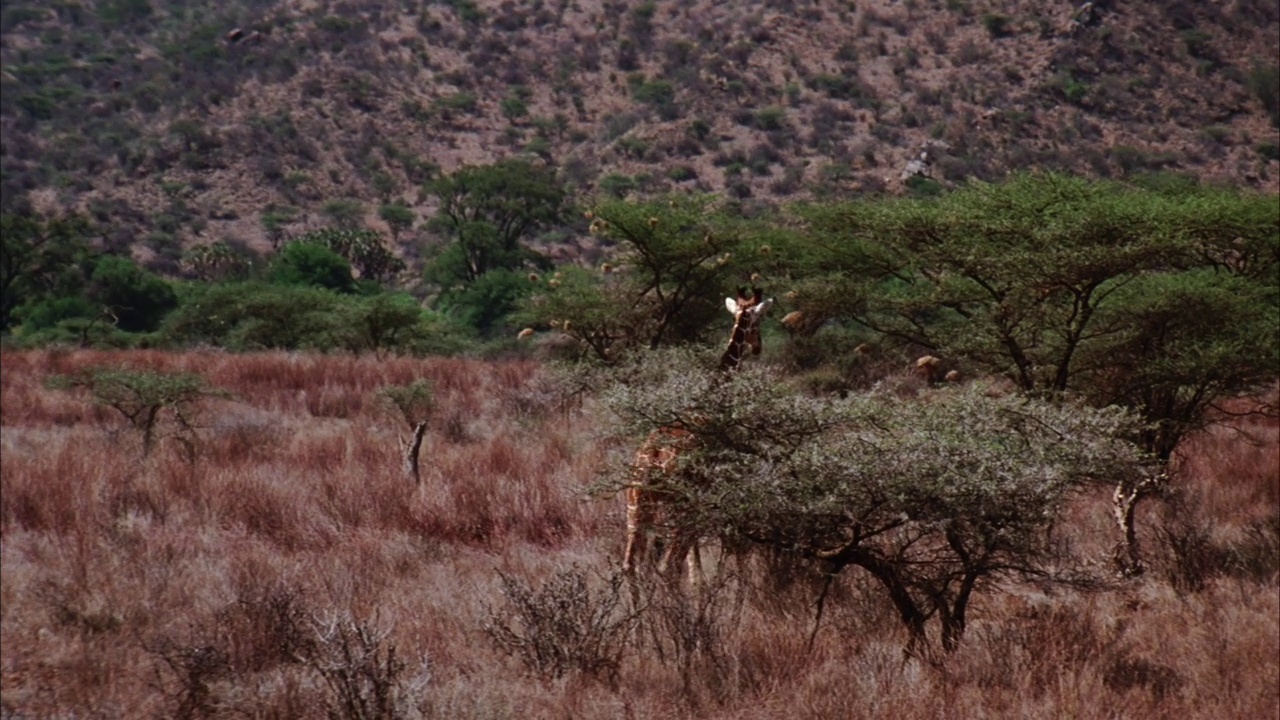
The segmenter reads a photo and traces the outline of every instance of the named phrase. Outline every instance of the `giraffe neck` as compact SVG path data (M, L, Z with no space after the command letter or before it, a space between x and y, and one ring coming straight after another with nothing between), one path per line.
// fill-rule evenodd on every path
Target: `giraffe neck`
M725 371L737 370L745 351L746 341L746 330L742 325L741 318L734 325L728 345L720 360L720 370Z

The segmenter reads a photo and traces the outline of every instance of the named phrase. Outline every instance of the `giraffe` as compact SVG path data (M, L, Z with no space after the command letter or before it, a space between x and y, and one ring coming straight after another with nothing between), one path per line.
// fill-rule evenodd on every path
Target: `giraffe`
M760 325L774 301L763 297L763 291L757 287L750 293L743 287L738 289L737 296L725 298L726 309L735 317L728 345L720 357L719 368L724 374L737 370L746 354L759 355L761 351ZM627 505L626 544L623 561L623 572L630 577L634 575L637 562L646 554L647 532L664 525L663 512L666 493L659 487L638 478L626 488ZM652 471L667 476L677 471L680 457L696 447L697 439L695 433L683 424L678 422L654 430L640 448L632 464L633 470L639 475ZM678 528L672 528L658 566L660 574L667 574L673 563L687 560L690 583L695 587L700 586L701 564L699 545L696 538Z

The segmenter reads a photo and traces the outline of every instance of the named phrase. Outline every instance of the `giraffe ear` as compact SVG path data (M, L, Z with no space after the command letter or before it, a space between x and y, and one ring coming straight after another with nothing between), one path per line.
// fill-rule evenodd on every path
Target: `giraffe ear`
M758 316L763 317L769 310L774 302L774 298L768 298L754 307L753 312Z
M734 298L730 297L725 297L725 304L730 314L736 315L738 311L738 303Z

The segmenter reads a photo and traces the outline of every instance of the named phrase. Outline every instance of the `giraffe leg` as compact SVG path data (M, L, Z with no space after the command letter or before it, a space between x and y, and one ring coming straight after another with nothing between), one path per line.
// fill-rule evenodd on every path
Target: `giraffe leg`
M668 545L659 563L659 573L665 576L669 576L673 573L680 573L683 567L692 568L697 556L697 545L688 533L678 529L673 529ZM692 548L694 555L689 554Z
M700 596L704 582L703 567L700 552L700 543L695 540L691 544L691 550L687 557L687 565L688 577L691 590L695 597Z
M638 488L630 488L627 492L627 540L623 560L623 572L628 575L634 575L636 562L645 556L647 543L646 530L649 524L648 517L651 513L647 512L642 491Z

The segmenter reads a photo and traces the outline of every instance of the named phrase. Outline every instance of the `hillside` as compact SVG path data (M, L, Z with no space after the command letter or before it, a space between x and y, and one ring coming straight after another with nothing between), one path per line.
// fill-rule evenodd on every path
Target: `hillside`
M239 0L213 5L185 0L6 2L0 24L3 207L87 211L109 230L107 242L166 272L176 272L183 247L222 240L260 249L282 236L325 225L344 212L379 230L378 206L403 201L423 220L434 211L422 182L465 165L528 153L554 164L579 196L698 189L741 199L750 211L802 198L935 189L971 178L995 179L1014 169L1047 168L1113 178L1163 170L1273 192L1280 188L1276 58L1280 48L1280 9L1267 0L1208 3L1091 3L927 1L672 3L575 2ZM405 255L416 255L428 236L419 228L396 236Z

